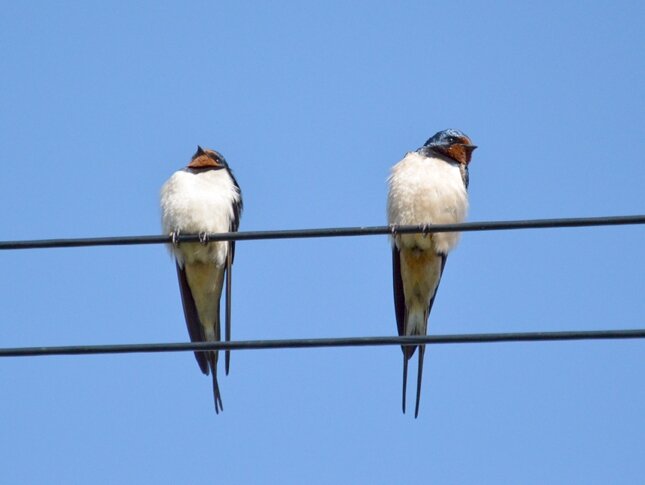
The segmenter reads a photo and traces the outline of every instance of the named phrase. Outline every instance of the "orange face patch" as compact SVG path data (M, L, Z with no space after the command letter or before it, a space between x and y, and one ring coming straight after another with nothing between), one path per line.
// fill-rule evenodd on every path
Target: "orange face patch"
M470 143L469 139L466 144L454 144L450 146L446 149L446 155L455 160L459 163L467 165L470 163L471 158L474 147Z
M197 169L204 168L217 168L221 166L217 161L211 158L208 155L205 154L195 157L188 165L189 168Z
M454 160L462 164L467 164L469 160L466 151L463 145L454 144L450 146L446 149L447 155Z

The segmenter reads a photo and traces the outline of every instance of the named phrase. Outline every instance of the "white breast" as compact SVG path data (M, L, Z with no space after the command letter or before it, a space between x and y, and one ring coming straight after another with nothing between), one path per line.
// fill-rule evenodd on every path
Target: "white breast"
M186 169L174 173L161 189L162 228L165 234L175 231L186 233L206 233L228 232L234 215L233 210L234 202L239 200L240 196L227 170L211 170L196 172ZM205 247L197 243L184 243L174 252L181 266L185 262L214 262L219 266L223 266L226 256L226 243L212 243Z
M467 192L462 179L458 163L451 163L439 158L426 157L416 152L410 152L398 163L393 168L388 180L389 188L387 213L388 211L388 224L406 225L459 223L464 221L468 207ZM436 233L430 238L419 235L403 235L397 237L397 245L408 247L418 246L424 249L432 247L438 252L446 253L457 245L459 233Z

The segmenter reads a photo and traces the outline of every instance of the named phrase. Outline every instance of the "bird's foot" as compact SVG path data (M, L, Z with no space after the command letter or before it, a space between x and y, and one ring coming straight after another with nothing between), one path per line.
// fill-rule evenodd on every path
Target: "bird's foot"
M170 233L171 242L174 248L177 249L179 246L179 242L178 238L180 234L180 232L179 230L175 230Z
M422 232L424 237L428 237L430 234L430 224L423 224L422 227Z
M209 236L207 232L200 232L199 235L199 242L204 246L208 244L209 240Z
M394 237L396 236L397 232L397 226L394 224L390 224L389 227L391 236Z

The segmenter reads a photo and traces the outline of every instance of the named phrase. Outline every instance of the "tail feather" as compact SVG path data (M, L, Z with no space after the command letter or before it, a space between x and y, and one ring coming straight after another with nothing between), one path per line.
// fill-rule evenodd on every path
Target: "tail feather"
M409 361L414 354L417 346L402 346L403 356L403 375L402 398L402 410L405 415L406 412L406 403L407 387L408 365Z
M402 397L402 411L404 415L406 412L406 398L407 384L408 364L408 360L405 354L405 349L404 347L403 364L403 374Z
M417 386L416 398L415 413L415 419L418 418L421 393L422 378L424 357L425 349L425 345L420 345L419 348L418 363Z
M209 361L211 369L213 389L213 393L215 409L216 414L219 414L220 411L223 411L223 406L217 376L217 356L216 352L211 352L209 356Z

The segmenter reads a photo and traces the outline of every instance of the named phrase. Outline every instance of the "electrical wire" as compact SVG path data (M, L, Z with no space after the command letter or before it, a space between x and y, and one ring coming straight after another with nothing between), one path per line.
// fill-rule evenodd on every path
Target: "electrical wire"
M645 339L645 329L626 330L572 331L548 332L465 334L457 335L427 336L352 337L338 338L259 340L216 342L86 345L32 347L0 348L0 357L142 353L223 350L246 350L333 347L349 347L399 345L483 343L588 340ZM645 224L645 215L619 216L471 222L455 224L396 226L342 227L329 228L262 231L249 231L201 235L195 234L181 234L176 237L176 242L230 241L330 237L407 234L415 233L464 232L546 228L588 227ZM0 250L155 244L172 243L171 235L141 236L0 241Z
M592 340L645 339L645 329L624 329L618 330L535 332L513 333L490 333L418 336L354 337L302 339L254 340L222 342L164 343L146 344L86 345L64 346L34 347L0 348L0 357L109 354L138 353L180 352L189 351L285 349L336 347L356 347L402 345L407 346L425 344L429 345L446 344L522 342Z
M339 237L420 233L465 232L546 228L587 227L645 224L645 215L631 215L629 216L613 216L522 220L502 221L487 221L450 224L399 226L336 227L332 228L259 231L248 231L210 234L205 235L206 241L231 241L308 238ZM171 243L173 239L168 235L150 235L144 236L104 237L57 239L0 241L0 250L8 250L77 247L160 244ZM179 234L175 240L179 243L200 241L200 234Z

